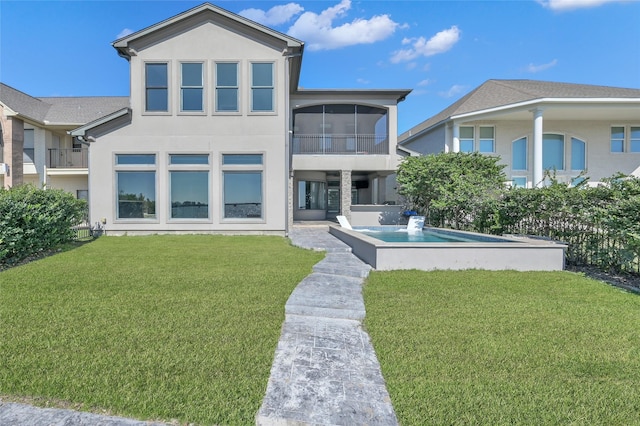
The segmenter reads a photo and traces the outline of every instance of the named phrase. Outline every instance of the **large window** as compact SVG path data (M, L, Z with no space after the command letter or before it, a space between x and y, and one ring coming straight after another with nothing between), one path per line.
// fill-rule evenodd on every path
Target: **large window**
M298 182L298 209L311 210L326 210L326 183L318 181L306 181L302 180Z
M223 154L222 158L223 178L223 194L224 212L223 214L225 219L262 219L264 214L263 207L263 154Z
M251 77L252 81L251 90L252 95L251 99L252 101L251 110L255 112L269 112L274 111L274 75L273 71L274 67L274 63L251 63Z
M23 163L34 163L35 153L35 133L34 129L24 129L23 150Z
M169 160L171 219L178 219L185 218L192 219L209 219L209 155L205 154L171 154Z
M168 112L168 63L145 63L145 110L149 112Z
M582 171L586 169L586 143L579 139L572 137L571 140L571 170L576 171Z
M204 90L203 81L203 63L196 63L186 62L181 64L181 111L188 112L200 112L204 111L203 102L203 94Z
M480 126L479 129L480 138L479 140L478 151L482 153L493 153L495 150L495 146L494 127L486 127Z
M615 153L619 153L624 152L625 130L624 126L616 126L611 128L611 152Z
M512 170L527 170L527 138L525 137L512 142Z
M462 126L464 127L460 127L460 140L459 138L460 147L459 145L460 152L473 152L474 148L474 127Z
M239 91L238 82L238 63L216 63L216 92L215 96L216 112L238 112L239 108L238 95Z
M640 151L640 127L630 127L630 152L639 153Z
M564 170L564 136L557 134L544 134L543 139L543 169L548 170Z
M155 154L116 154L116 186L117 210L116 215L117 219L156 219L156 172L155 168L156 162Z

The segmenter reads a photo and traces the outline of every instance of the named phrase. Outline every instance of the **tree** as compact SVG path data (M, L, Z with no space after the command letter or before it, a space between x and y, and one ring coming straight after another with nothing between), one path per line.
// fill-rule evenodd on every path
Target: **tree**
M498 165L501 158L475 153L444 153L415 157L406 157L400 165L397 176L400 194L406 197L415 209L425 215L429 223L442 226L448 224L456 229L468 228L479 209L486 208L487 203L498 198L505 182L504 165Z

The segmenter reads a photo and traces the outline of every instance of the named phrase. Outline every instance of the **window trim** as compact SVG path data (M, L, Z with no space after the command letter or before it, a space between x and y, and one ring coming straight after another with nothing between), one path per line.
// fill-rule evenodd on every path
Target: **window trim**
M277 115L277 92L276 88L277 72L276 62L267 60L254 60L249 62L249 88L248 92L249 99L248 103L249 115ZM253 81L253 64L272 64L272 86L254 86ZM263 89L266 88L271 88L272 104L272 110L254 110L253 97L254 89Z
M139 151L141 152L114 152L112 159L113 181L113 191L112 198L114 202L113 207L113 223L138 223L155 224L160 223L160 212L159 193L158 189L159 185L159 175L158 171L159 165L159 152ZM155 218L119 218L118 179L118 172L154 172L155 210ZM154 164L118 164L118 155L154 155Z
M459 135L458 133L459 148L460 152L477 152L483 154L491 155L496 153L496 124L473 124L471 125L459 125ZM481 138L481 128L489 128L493 129L492 147L492 151L480 151L481 142L489 139L485 138ZM468 128L472 129L473 135L471 138L462 137L462 128ZM471 141L472 145L472 149L470 151L462 149L463 141L467 142Z
M267 208L268 202L266 195L267 168L266 166L267 154L265 151L225 151L219 153L218 163L220 180L220 224L239 223L248 223L263 224L267 222ZM235 173L242 172L261 172L261 217L249 217L243 218L233 217L225 218L225 172ZM262 155L262 160L261 164L224 164L224 155Z
M241 101L242 97L241 92L241 82L243 73L242 70L242 62L239 60L225 60L223 61L214 61L212 76L213 80L213 97L212 95L213 109L212 114L217 115L241 115L243 106ZM236 95L237 109L236 111L230 111L218 110L218 88L235 88L237 91ZM236 87L228 86L219 86L217 77L218 73L217 64L236 64Z
M213 183L212 156L210 152L190 152L169 152L166 154L167 162L167 204L168 211L167 218L167 223L213 223L212 187ZM207 193L208 199L207 218L173 218L171 212L172 206L171 187L172 183L171 176L171 172L207 172ZM207 164L172 164L171 159L173 155L192 155L207 156Z
M143 62L142 71L142 82L141 86L142 90L142 106L141 110L143 115L172 115L172 74L172 61L168 60L147 60ZM167 67L167 111L161 111L147 110L147 85L146 74L147 64L165 64Z
M610 132L609 133L609 152L612 154L623 154L627 152L626 146L626 142L627 134L626 125L618 125L612 124L609 128ZM613 128L622 128L623 132L622 139L615 139L615 141L622 141L622 151L612 151L612 144L614 140L612 134Z
M640 154L640 138L636 139L637 138L632 138L632 128L638 128L640 132L640 124L634 125L635 124L631 124L628 126L629 130L628 134L629 144L629 148L628 153L633 154ZM632 142L634 141L638 141L639 146L639 150L632 150Z
M207 115L207 87L206 83L207 79L207 74L206 61L190 60L182 60L177 63L179 64L178 69L179 102L178 115ZM183 70L182 68L183 64L199 64L202 66L201 71L201 86L183 86ZM193 89L202 89L202 110L184 110L183 108L184 100L183 89Z

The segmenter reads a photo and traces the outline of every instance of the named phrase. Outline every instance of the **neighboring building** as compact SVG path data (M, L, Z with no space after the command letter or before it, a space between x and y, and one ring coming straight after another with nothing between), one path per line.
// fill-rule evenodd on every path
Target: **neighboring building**
M88 151L86 146L73 139L67 132L81 125L128 105L129 99L125 97L52 97L34 98L0 82L0 187L9 187L27 183L40 187L63 189L72 193L79 198L86 198L88 190Z
M401 158L397 151L397 105L411 90L309 90L297 88L305 43L207 3L113 42L115 48L130 64L131 104L69 132L77 140L89 145L89 197L91 223L103 222L109 233L197 232L227 232L286 233L294 220L323 220L341 213L355 221L386 222L399 219L400 206L388 206L396 201L393 175Z
M444 152L475 151L500 156L508 178L515 186L531 187L544 185L544 170L555 170L560 181L571 183L582 173L595 183L618 172L640 176L640 90L586 85L523 80L489 80L444 110L399 136L399 144L403 148L423 154Z

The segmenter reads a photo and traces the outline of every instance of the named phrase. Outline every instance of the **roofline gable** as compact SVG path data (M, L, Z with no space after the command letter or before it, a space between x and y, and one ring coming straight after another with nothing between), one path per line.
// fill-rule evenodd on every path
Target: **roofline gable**
M134 41L176 24L205 11L210 11L221 16L285 42L288 48L293 50L298 49L302 50L304 46L304 42L272 29L249 19L236 14L214 5L207 2L174 16L116 40L112 43L113 47L117 49L119 55L128 60L135 52L130 52L129 45Z

